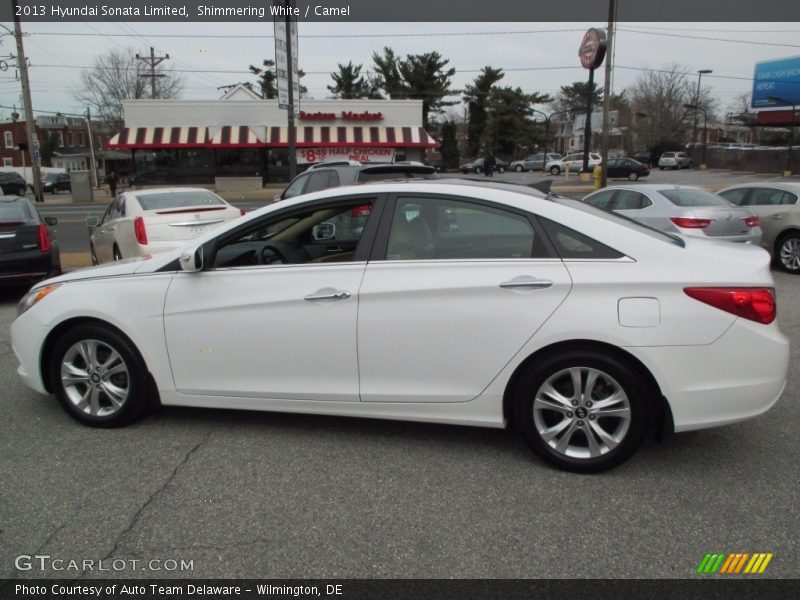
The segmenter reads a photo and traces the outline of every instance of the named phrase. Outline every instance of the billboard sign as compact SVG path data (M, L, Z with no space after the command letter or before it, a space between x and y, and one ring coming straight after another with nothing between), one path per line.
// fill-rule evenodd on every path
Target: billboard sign
M800 56L756 63L754 74L751 106L756 109L761 108L790 107L794 104L800 106Z
M274 23L275 62L279 108L289 108L288 77L288 47L291 42L292 63L293 93L294 114L299 114L300 108L300 98L298 68L298 46L297 21L291 17L289 31L290 43L287 39L286 17L276 16ZM275 0L273 4L277 6L289 6L291 11L291 4L280 0Z

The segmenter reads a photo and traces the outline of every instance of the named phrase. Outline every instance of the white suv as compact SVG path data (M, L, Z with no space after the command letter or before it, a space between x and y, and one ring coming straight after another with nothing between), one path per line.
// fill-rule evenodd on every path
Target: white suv
M684 152L664 152L659 159L658 164L659 169L664 170L665 168L676 169L680 170L682 168L691 168L692 164L692 159Z
M580 172L583 166L583 152L580 153L570 154L560 159L548 161L545 168L553 175L557 175L567 170L576 173ZM602 159L600 155L596 153L589 153L589 159L588 163L590 171L595 166L602 163Z

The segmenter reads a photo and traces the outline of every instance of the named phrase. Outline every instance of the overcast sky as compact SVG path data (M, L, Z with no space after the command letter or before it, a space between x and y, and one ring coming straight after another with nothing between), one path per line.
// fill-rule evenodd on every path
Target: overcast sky
M512 23L299 23L299 64L308 74L303 81L315 99L329 96L330 72L349 61L371 67L371 53L387 45L401 55L437 50L457 71L452 84L459 88L473 79L484 64L507 69L503 84L523 87L524 91L555 93L559 87L589 76L579 65L577 50L584 29L601 23ZM186 73L185 99L217 99L217 86L248 80L247 66L274 57L273 39L243 36L272 36L272 25L263 23L131 23L105 22L101 23L24 23L26 53L29 57L34 109L45 111L83 112L86 108L76 103L71 94L82 67L91 65L95 56L120 45L144 54L152 44L158 54L170 53L169 66L182 70L235 71L230 73ZM800 55L800 23L620 23L616 38L614 92L630 86L641 72L633 68L660 68L675 62L694 75L698 69L713 69L714 73L703 77L703 86L711 87L725 110L739 94L750 92L754 65L758 61ZM20 105L20 86L10 69L0 74L0 105ZM0 55L15 52L13 38L3 35ZM0 115L6 116L11 112L0 108ZM602 85L602 72L596 73Z

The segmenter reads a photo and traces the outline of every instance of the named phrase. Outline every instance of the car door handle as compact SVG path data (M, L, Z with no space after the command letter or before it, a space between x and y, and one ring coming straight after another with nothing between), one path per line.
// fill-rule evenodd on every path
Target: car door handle
M117 230L117 226L112 226L108 228L109 231L113 231L112 232Z
M500 283L499 287L506 289L541 289L550 287L553 285L553 281L542 279L530 279L526 278L524 279L516 279Z
M781 220L783 217L783 215L779 214L773 214L768 218L775 220Z
M337 300L343 300L351 297L351 293L343 290L336 290L329 288L325 288L303 297L307 301Z

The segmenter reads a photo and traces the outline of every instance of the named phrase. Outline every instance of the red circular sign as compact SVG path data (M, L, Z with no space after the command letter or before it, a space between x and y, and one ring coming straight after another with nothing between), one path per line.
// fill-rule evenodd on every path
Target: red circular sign
M604 29L590 28L585 34L580 45L578 55L581 61L582 66L587 69L594 69L598 67L602 64L606 50L606 34Z

